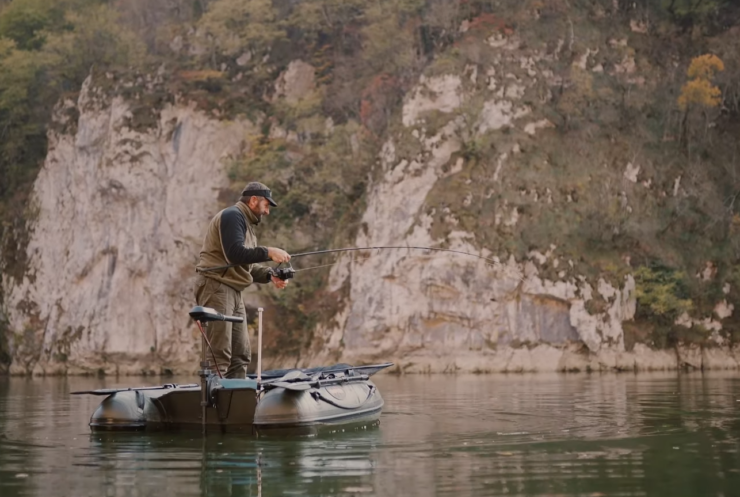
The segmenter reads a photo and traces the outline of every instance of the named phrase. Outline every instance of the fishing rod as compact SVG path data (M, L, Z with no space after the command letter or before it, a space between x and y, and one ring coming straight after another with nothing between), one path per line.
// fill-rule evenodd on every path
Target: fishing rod
M454 253L474 257L485 261L491 265L500 265L501 262L468 252L452 249L415 246L372 246L370 247L354 247L313 251L295 254L291 254L291 259L313 255L320 255L333 253L348 252L367 250L390 250L395 249L418 250ZM296 270L290 266L285 268L279 268L280 264L275 268L276 276L281 279L287 279L292 278L294 272L330 266L326 265ZM243 265L245 264L230 264L211 268L199 269L200 272L206 272L223 270Z

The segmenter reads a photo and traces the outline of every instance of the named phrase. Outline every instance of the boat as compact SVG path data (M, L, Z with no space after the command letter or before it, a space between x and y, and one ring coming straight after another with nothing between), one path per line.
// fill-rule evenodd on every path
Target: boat
M155 386L79 391L71 394L106 396L92 415L89 424L92 431L148 431L201 429L204 434L210 431L231 432L249 432L259 435L284 433L307 434L365 429L378 426L384 400L369 377L394 364L386 363L357 367L347 364L338 364L313 368L261 371L262 308L259 317L257 372L244 379L224 379L212 370L206 353L207 340L203 332L200 384L166 384ZM241 317L223 315L210 308L196 306L188 314L199 323L218 320L241 322Z

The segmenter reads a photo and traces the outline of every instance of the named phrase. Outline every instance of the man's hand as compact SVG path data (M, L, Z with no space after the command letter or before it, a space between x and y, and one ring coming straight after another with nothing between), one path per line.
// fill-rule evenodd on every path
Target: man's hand
M277 263L284 263L290 261L291 257L287 252L279 248L273 247L267 247L268 253L268 257L273 261Z
M279 289L284 289L288 284L288 280L283 280L273 275L271 278L272 283Z

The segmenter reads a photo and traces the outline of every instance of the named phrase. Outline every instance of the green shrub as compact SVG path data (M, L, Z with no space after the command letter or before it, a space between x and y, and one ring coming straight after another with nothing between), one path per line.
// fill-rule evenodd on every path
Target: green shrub
M640 266L634 273L636 285L636 295L639 315L667 324L672 324L682 313L692 311L693 305L687 290L686 273L662 266Z

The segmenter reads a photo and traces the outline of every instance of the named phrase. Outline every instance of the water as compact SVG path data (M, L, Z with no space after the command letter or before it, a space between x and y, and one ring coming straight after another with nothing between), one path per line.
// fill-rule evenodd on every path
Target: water
M259 496L449 496L530 495L599 496L603 495L740 496L740 374L734 373L686 374L431 376L376 376L376 382L387 403L378 429L314 438L255 439L248 436L211 435L205 440L197 433L131 434L91 434L86 423L101 398L68 396L70 390L153 384L142 378L98 379L88 378L0 379L0 496ZM194 378L177 378L183 384Z

